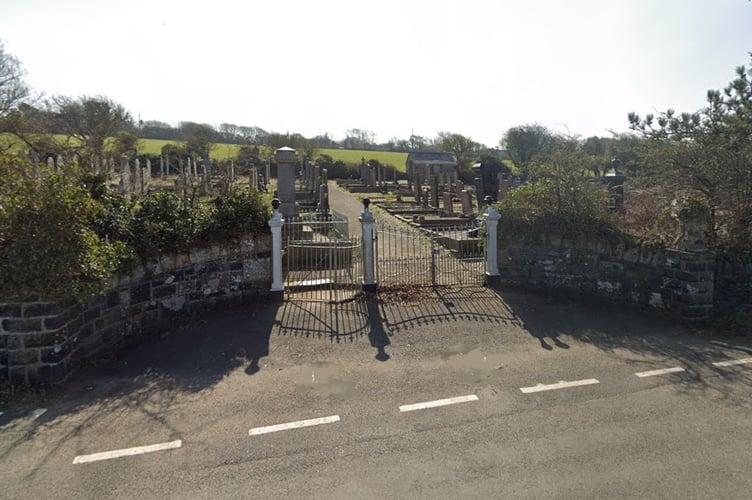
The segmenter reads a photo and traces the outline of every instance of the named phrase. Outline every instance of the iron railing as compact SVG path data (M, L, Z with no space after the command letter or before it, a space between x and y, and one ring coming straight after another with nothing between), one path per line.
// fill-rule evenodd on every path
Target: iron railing
M485 260L484 247L482 238L469 234L469 227L465 225L434 226L426 228L377 224L376 229L375 259L376 263L376 277L380 287L408 285L437 286L476 286L484 283Z
M284 288L289 298L333 302L347 300L360 290L362 271L362 243L360 238L349 234L347 218L335 212L327 213L313 211L287 218L282 229L283 263Z

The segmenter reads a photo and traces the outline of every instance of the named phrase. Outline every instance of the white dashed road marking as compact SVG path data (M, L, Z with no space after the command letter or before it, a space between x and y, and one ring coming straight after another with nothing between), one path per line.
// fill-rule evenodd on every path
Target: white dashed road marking
M713 365L717 367L723 367L739 365L752 363L752 357L748 358L745 358L734 360L718 362L714 362Z
M323 417L286 423L254 428L249 430L249 435L252 436L276 432L284 430L296 429L301 428L325 424L332 423L340 421L340 417L337 415L332 415L334 416Z
M722 347L740 350L752 353L752 347L747 346L743 345L731 345L725 342L717 341L710 341L711 344L717 345Z
M635 373L636 376L642 378L646 377L657 376L667 374L681 372L685 371L685 369L681 367L670 367L672 368L658 369L654 370Z
M601 383L596 379L582 379L584 380L570 381L572 382L563 381L553 384L543 385L545 384L539 384L535 386L520 388L521 392L526 394L544 391L561 389Z
M406 412L419 410L438 407L461 403L473 401L477 401L478 398L475 394L463 396L443 399L399 406L400 412Z
M36 420L48 411L44 408L40 408L31 412L30 417L32 421Z
M179 448L183 445L181 440L177 440L170 442L157 444L103 452L86 455L76 456L73 461L73 464L80 464L123 457L143 454Z

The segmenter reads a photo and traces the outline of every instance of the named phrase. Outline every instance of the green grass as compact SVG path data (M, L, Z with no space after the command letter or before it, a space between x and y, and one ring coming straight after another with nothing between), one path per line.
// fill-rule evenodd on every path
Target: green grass
M399 152L372 151L358 150L333 149L322 148L315 151L317 155L325 154L331 156L334 161L342 161L347 164L356 165L360 164L363 157L366 161L374 159L383 164L388 164L394 166L400 171L404 171L407 153ZM211 151L210 155L213 159L221 160L234 158L237 154L239 146L234 144L216 143ZM139 146L139 154L159 155L163 146L174 141L154 139L140 139Z
M341 161L350 165L360 165L362 157L367 161L373 159L378 160L380 163L396 167L398 171L404 172L407 153L398 152L356 150L320 148L316 150L316 155L325 154L331 156L334 161ZM160 155L163 146L177 141L141 138L139 142L139 154L146 155ZM211 158L218 160L230 159L236 157L239 146L234 144L216 143L210 153ZM14 150L22 150L21 144L9 134L0 134L0 145L4 148L8 145Z
M405 164L407 157L407 153L401 152L373 151L336 149L322 149L317 150L319 154L326 154L332 157L335 161L339 160L349 164L353 164L360 165L362 157L367 161L373 158L383 164L388 164L396 167L398 171L405 171Z

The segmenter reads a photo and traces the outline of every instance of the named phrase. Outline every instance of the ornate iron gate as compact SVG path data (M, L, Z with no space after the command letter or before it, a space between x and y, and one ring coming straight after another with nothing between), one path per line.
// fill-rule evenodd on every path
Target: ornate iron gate
M483 239L472 233L467 226L451 226L413 227L378 224L375 231L376 279L380 287L409 285L428 286L476 286L484 284L485 276L485 247Z
M355 296L361 290L362 266L362 245L361 238L348 234L348 219L335 212L328 214L317 212L310 212L285 220L282 232L282 267L284 278L285 297L290 300L306 300L336 302L347 300Z

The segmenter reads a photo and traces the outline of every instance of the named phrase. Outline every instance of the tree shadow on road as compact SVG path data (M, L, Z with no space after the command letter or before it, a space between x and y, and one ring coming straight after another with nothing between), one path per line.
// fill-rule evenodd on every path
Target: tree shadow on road
M118 426L120 417L135 410L145 416L143 432L158 432L172 439L179 438L181 433L170 425L167 414L176 403L196 398L225 378L231 372L245 365L245 373L252 375L259 371L259 360L269 355L269 340L277 321L277 305L259 304L240 311L223 311L206 316L186 326L139 339L84 368L65 385L50 389L46 397L34 402L36 406L43 405L47 411L37 419L29 419L29 408L23 405L8 408L0 418L0 431L11 439L0 441L0 461L20 446L42 432L56 437L45 450L45 457L28 471L27 479L34 478L38 471L57 454L61 446L87 429L95 426L105 428ZM133 430L136 441L141 428Z
M471 322L494 324L505 326L520 326L520 321L496 292L486 287L415 287L400 293L379 293L378 298L383 319L389 334L429 325L456 324Z
M542 295L505 290L495 291L520 321L522 328L545 350L569 349L572 343L588 344L621 361L633 365L638 372L677 366L684 368L684 372L672 376L682 391L687 394L706 395L711 392L735 405L752 406L748 392L752 382L752 370L745 368L733 368L719 367L713 363L726 361L745 355L715 345L709 341L719 337L712 332L688 328L666 313L647 310L630 305L621 305L599 302L588 304Z

